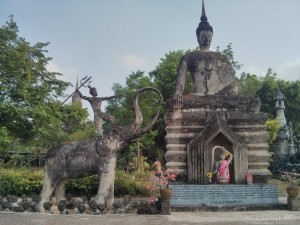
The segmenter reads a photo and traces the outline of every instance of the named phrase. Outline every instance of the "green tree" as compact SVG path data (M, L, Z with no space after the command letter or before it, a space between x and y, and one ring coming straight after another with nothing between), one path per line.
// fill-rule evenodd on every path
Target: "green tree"
M114 94L118 96L118 98L109 101L106 108L107 112L115 116L116 122L121 125L127 125L132 123L135 119L135 115L133 106L133 102L136 91L141 88L149 86L153 87L157 87L155 83L147 76L141 71L137 71L129 75L126 80L126 84L123 86L117 83L113 85ZM155 125L154 129L148 132L141 137L139 143L140 143L140 147L144 155L151 158L157 157L158 152L160 152L159 146L164 145L158 141L161 139L158 136L160 133L159 129L159 124L163 122L161 120ZM152 92L148 92L140 96L139 102L143 115L143 125L147 124L151 119L158 109L159 107L161 111L161 119L163 115L162 111L164 107L158 106L156 105L155 99L157 99L157 94ZM120 156L118 162L119 167L125 168L129 165L129 161L135 156L137 155L137 145L134 143L129 146L128 151L123 152ZM105 125L108 126L107 122Z
M255 96L257 92L262 86L262 79L253 74L246 73L242 73L240 78L238 82L239 88L239 94L245 96Z
M5 137L5 144L13 139L17 139L27 143L33 141L40 142L42 138L50 138L54 136L63 136L62 134L60 117L57 117L60 104L56 99L63 95L63 92L69 84L57 78L62 74L47 71L46 66L52 58L46 56L47 51L45 48L50 43L43 43L39 42L33 45L26 41L25 38L19 36L18 31L18 27L12 16L5 26L0 27L0 121L1 132ZM5 147L2 141L0 148Z
M154 83L156 84L158 89L161 90L165 100L170 99L171 99L175 90L176 82L177 71L180 60L184 54L188 53L181 50L177 50L179 51L171 51L166 54L163 58L161 58L159 63L154 70L149 73L150 78L154 79ZM187 76L186 86L185 89L185 93L190 92L191 90L191 84L189 76Z
M275 140L278 134L280 127L280 125L277 119L268 119L265 124L266 124L268 132L270 136L269 140L268 141L268 142L271 146Z
M222 53L224 55L226 55L229 60L230 61L235 72L236 73L243 65L241 64L237 61L235 61L234 54L232 46L232 43L229 43L226 47L226 48L222 50L221 51L219 46L218 45L216 51Z
M71 134L77 132L82 129L85 128L88 116L89 115L87 109L83 109L82 107L82 103L80 102L76 102L71 104L66 104L62 106L59 107L59 111L61 115L60 117L62 121L63 127L64 132L68 132L66 133Z
M70 133L69 140L72 141L85 140L95 138L95 132L94 123L91 121L86 121L88 122L84 123L84 126L77 130L71 134Z
M0 158L5 155L6 151L11 144L11 142L8 131L7 131L6 127L2 126L1 128L0 126Z
M273 99L273 96L278 86L285 97L285 114L287 121L292 122L293 124L295 134L300 132L300 116L299 112L300 108L300 81L287 81L277 78L277 74L273 72L272 68L269 68L265 76L261 77L251 74L242 73L241 77L239 81L239 93L242 95L251 95L259 97L261 104L261 111L267 113L270 118L274 118L276 114L275 109L275 103Z
M152 82L150 78L144 75L144 72L140 71L136 71L129 75L126 79L126 85L122 86L121 84L115 83L112 88L115 94L118 98L109 101L105 110L116 117L116 122L121 125L127 125L133 122L135 118L134 110L133 106L133 102L136 91L141 88L149 86L156 87L156 85ZM141 96L140 97L139 103L143 113L144 119L142 124L147 124L152 117L155 112L156 112L157 108L153 107L153 99L156 99L157 94L150 92L146 92L148 93Z
M261 105L261 111L268 113L271 115L274 114L275 109L274 104L273 96L278 85L277 74L273 72L274 71L270 68L269 68L265 77L262 78L262 82L261 87L258 91L257 89L256 96L258 96L260 99L262 104Z
M277 83L278 86L285 97L285 114L288 122L292 122L293 124L293 128L295 133L300 134L300 86L300 82L299 80L295 81L290 81L278 80Z

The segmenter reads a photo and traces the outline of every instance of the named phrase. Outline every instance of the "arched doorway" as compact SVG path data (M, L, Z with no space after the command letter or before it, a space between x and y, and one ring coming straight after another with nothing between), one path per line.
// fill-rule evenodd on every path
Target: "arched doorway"
M226 148L233 156L233 160L229 168L231 177L231 183L241 183L245 182L245 175L248 170L248 160L247 153L245 145L241 139L224 123L219 120L217 116L213 116L207 124L203 131L197 135L196 135L194 139L188 143L187 148L187 159L188 179L188 183L199 184L209 184L209 180L206 174L212 170L212 166L215 160L219 157L217 151L213 157L212 155L212 150L214 146L222 146Z

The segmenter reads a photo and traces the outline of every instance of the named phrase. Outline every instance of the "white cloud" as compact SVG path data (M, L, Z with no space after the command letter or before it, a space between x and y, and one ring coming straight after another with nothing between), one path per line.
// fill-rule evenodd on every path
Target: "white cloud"
M60 67L52 61L50 61L46 67L47 70L51 72L58 72L62 73L62 71Z
M273 72L277 73L278 78L281 79L290 81L294 81L298 79L300 79L300 57L299 59L293 60L294 61L290 60L286 61L276 67L272 67L273 71ZM266 70L253 66L243 66L242 69L242 71L260 76L265 76L267 72L267 69L264 69Z
M278 71L278 77L281 79L287 80L294 81L300 78L300 58L293 61L287 61L283 63L283 64L279 66Z
M51 72L57 72L62 74L63 75L58 78L61 79L61 80L69 82L74 83L74 79L75 81L79 73L77 72L79 71L72 67L64 68L63 68L57 64L52 61L50 61L46 67L47 70Z
M128 54L121 58L121 64L126 67L130 69L145 69L147 67L148 63L148 59L145 57L140 57L136 55L132 54Z

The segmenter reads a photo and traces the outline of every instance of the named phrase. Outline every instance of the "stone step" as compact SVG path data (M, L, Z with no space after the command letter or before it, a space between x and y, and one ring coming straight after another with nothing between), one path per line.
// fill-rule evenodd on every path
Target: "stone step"
M268 132L266 131L243 131L239 132L235 132L246 137L253 136L269 135L268 134Z
M180 111L182 112L168 112L165 114L165 118L164 121L167 127L168 126L189 126L200 125L205 125L206 121L206 113L204 112L184 112Z
M167 162L186 162L187 158L187 155L185 151L167 151L165 155L165 160L166 158Z
M268 150L269 148L269 147L268 143L247 143L247 147L249 151L254 150Z
M187 166L186 162L167 162L166 164L166 168L173 169L185 169L185 171Z
M187 174L187 170L186 166L187 168L186 162L167 162L166 165L165 164L167 170L171 173L175 173L185 179L186 179Z
M187 149L187 148L186 144L167 144L166 147L167 151L186 151Z
M271 156L271 154L267 151L261 151L257 150L259 151L248 151L248 162L268 162Z
M250 169L247 171L253 175L268 176L272 175L272 173L267 169Z
M184 144L190 142L196 134L194 133L169 133L165 136L165 140L167 144Z
M264 169L268 168L270 164L267 162L248 162L248 168L251 169Z
M165 117L166 119L171 120L186 120L187 118L202 119L206 119L206 113L205 111L197 110L189 110L187 111L183 110L179 112L166 112Z
M191 118L193 119L188 118L190 119L178 119L174 120L166 119L164 121L167 127L168 126L192 126L196 124L200 124L205 125L206 121L205 119Z
M200 133L204 128L204 126L168 126L164 129L169 133Z
M267 131L255 131L247 132L243 131L245 132L236 132L236 134L237 134L243 138L244 138L245 142L256 143L267 143L269 139L269 135Z
M256 155L259 156L270 156L271 154L267 151L253 150L249 150L248 152L248 156Z
M252 125L251 124L249 125L230 125L228 126L232 129L239 129L246 130L250 130L254 129L255 130L262 129L262 130L266 129L266 126L264 125L254 125L256 124Z
M267 129L265 125L227 125L235 132L252 132L263 131L267 131Z
M259 125L264 125L266 120L268 119L268 118L265 113L259 112L254 113L250 112L242 111L230 111L232 112L227 112L227 118L228 124L233 125L238 125L240 126L252 124Z

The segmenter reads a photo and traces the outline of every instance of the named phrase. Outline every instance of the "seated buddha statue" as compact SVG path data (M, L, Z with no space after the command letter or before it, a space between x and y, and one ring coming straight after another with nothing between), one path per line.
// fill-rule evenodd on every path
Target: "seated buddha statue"
M189 72L191 78L193 94L200 95L235 95L238 93L236 80L233 68L227 57L219 52L210 51L210 45L212 40L213 32L212 26L208 23L205 11L204 3L202 1L202 14L200 19L201 21L196 30L196 35L200 50L195 51L188 53L181 58L178 68L177 73L176 89L173 98L173 104L174 108L180 108L182 101L182 97L184 90L187 72Z

